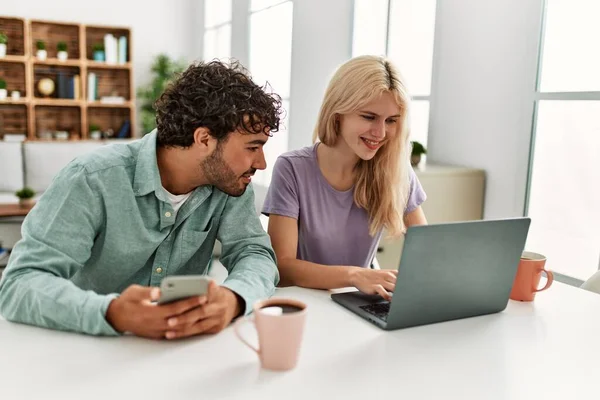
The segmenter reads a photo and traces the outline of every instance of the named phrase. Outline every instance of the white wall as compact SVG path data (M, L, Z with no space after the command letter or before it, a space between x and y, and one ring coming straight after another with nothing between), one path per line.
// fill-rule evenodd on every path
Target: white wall
M523 215L527 177L533 105L543 0L438 0L436 43L430 124L428 161L483 168L487 173L485 211L485 218L496 218Z
M3 0L0 13L5 16L13 16L31 19L38 19L90 24L122 26L132 28L134 86L137 87L148 82L150 78L150 66L155 56L160 53L165 53L172 57L190 60L197 58L200 54L196 49L195 36L193 28L197 22L195 16L196 8L193 0L147 0L143 1L127 0L104 0L97 2L74 0Z
M296 149L311 144L313 131L326 87L336 68L351 57L353 9L353 0L348 0L294 0L292 62L290 97L289 148Z
M351 56L353 9L353 0L293 0L292 62L290 92L289 149L295 149L312 144L312 134L322 99L328 82L336 68ZM248 67L249 62L248 23L248 12L250 0L233 0L232 56ZM273 48L273 53L276 58L277 49Z

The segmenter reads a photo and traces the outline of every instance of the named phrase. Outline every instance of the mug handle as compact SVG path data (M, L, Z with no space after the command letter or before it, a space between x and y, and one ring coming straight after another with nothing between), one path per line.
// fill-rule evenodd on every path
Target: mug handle
M252 317L244 317L237 320L234 325L234 331L237 337L247 346L258 354L260 351L249 343L242 335L239 330L242 324L248 322L253 323L251 324L255 325L254 316L250 316Z
M541 270L546 273L547 280L546 284L543 288L539 289L535 289L534 292L539 292L545 290L549 288L553 282L554 278L553 273L544 269Z

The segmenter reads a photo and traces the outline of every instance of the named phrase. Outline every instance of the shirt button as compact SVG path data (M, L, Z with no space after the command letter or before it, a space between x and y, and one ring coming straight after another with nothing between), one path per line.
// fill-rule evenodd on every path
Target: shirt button
M172 214L170 214L172 213L167 211L165 214L166 217L171 217Z
M156 268L155 272L156 270L156 274L157 272L158 274L162 273L162 269L163 268L160 267Z

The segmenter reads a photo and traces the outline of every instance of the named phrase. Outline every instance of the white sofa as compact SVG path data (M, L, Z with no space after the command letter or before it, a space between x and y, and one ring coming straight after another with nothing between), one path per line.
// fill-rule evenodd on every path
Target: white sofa
M17 143L0 141L0 203L17 203L18 199L15 195L16 191L26 186L30 187L36 191L36 197L40 197L49 186L54 176L74 158L104 146L112 141L94 142L90 141L72 142L29 142ZM11 248L20 237L20 219L0 221L0 241L6 247ZM260 213L267 189L265 186L254 185L256 211ZM219 251L217 246L216 252L217 256ZM267 222L263 221L263 225Z
M55 175L74 158L99 148L107 143L86 141L78 142L38 142L33 141L21 143L0 142L0 203L18 202L15 192L25 186L31 187L36 192L38 197L47 189Z

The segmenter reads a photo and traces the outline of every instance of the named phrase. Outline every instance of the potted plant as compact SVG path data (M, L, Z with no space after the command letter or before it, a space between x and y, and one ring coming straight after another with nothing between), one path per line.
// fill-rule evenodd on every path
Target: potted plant
M411 164L413 167L417 167L420 163L422 154L426 154L427 152L426 148L420 143L416 141L412 141Z
M96 44L95 43L92 47L93 59L94 61L103 62L105 61L105 58L104 45L100 43Z
M2 58L6 56L7 45L8 39L7 35L3 32L0 32L0 58Z
M89 127L90 138L96 140L101 139L102 136L101 129L98 125L94 124L90 124Z
M168 85L177 75L185 70L186 64L182 61L173 61L167 55L161 54L155 60L151 68L153 75L151 82L146 86L138 88L138 96L141 101L141 118L143 133L144 135L152 131L156 126L155 120L156 120L154 105L155 102L165 90Z
M36 57L40 60L46 60L47 56L46 46L44 41L40 40L39 39L36 43L37 52L36 53Z
M5 100L7 97L6 81L4 79L0 78L0 100Z
M33 206L35 202L34 202L33 198L36 194L34 190L28 187L24 187L23 189L17 191L15 194L19 199L19 205L22 207L28 207Z
M59 41L57 45L57 58L62 61L66 61L68 57L67 48L67 43L63 41Z

